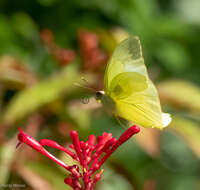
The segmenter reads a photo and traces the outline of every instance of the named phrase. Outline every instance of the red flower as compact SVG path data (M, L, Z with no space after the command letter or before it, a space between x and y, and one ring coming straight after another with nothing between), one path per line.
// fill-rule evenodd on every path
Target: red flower
M65 183L69 185L75 190L93 190L95 185L101 178L103 170L97 172L104 163L119 146L125 142L135 134L141 130L138 126L134 125L128 129L117 139L113 137L111 133L104 133L96 138L94 135L90 135L86 142L80 140L77 131L71 131L70 135L72 140L72 144L68 146L71 148L69 149L63 147L54 141L46 139L42 139L38 142L33 138L19 129L18 139L19 141L17 147L22 143L24 143L46 156L67 170L71 173L64 181ZM43 146L47 146L58 149L66 153L70 156L75 160L79 162L84 172L80 172L78 165L69 166L49 153ZM82 179L84 183L83 188L81 185L80 180ZM102 158L101 156L104 152L104 156ZM75 153L70 150L73 149ZM95 145L95 140L97 142Z

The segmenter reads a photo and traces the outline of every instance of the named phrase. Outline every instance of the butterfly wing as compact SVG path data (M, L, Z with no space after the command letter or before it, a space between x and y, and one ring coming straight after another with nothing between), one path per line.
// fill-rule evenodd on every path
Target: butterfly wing
M123 118L133 122L144 127L152 127L163 128L162 118L162 114L159 100L157 91L150 79L149 79L147 71L143 60L141 47L139 39L136 37L131 37L121 42L114 52L106 69L105 77L104 81L105 89L105 94L111 97L114 101L116 105L116 114Z
M147 71L144 62L142 55L141 47L140 43L139 38L135 36L127 39L120 43L119 45L115 50L108 64L105 72L104 83L105 92L108 93L110 92L110 86L111 82L114 78L116 76L121 73L126 72L134 72L139 73L145 76L146 77L148 77Z
M126 119L144 127L150 127L163 128L164 126L162 122L162 116L159 99L157 93L157 92L152 82L150 80L146 83L148 83L148 87L143 91L133 93L129 96L125 98L122 98L118 99L118 97L113 97L115 98L116 106L116 114Z

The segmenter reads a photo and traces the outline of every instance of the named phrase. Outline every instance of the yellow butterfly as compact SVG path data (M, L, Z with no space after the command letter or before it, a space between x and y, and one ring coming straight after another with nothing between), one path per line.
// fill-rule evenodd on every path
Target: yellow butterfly
M140 41L138 37L131 37L121 42L115 50L111 58L110 59L105 72L104 81L104 85L105 91L100 91L96 93L96 99L100 101L107 109L111 109L114 114L118 116L141 126L146 127L153 127L161 129L168 125L171 120L170 114L162 113L159 99L157 91L154 85L150 79L149 79L142 54L141 46Z

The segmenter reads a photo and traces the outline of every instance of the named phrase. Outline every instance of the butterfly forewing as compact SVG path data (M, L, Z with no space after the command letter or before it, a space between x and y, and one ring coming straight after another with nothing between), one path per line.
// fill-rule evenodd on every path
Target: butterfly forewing
M115 50L107 66L104 79L105 92L109 94L110 88L109 89L111 82L114 78L116 76L121 73L128 72L134 72L139 73L145 76L146 77L148 77L147 71L145 65L144 66L144 61L142 56L141 45L138 37L132 37L125 40L119 44L119 45Z

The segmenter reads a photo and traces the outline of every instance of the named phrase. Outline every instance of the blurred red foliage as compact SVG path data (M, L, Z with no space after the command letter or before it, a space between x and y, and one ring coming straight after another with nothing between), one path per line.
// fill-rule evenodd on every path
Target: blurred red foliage
M79 47L81 56L83 60L83 70L89 70L93 71L94 70L98 70L101 66L101 65L106 63L108 59L108 57L99 47L99 41L98 37L95 33L91 32L88 31L84 29L80 29L78 33Z
M47 48L52 56L61 64L59 65L66 65L70 63L72 63L75 58L75 52L71 49L67 49L59 47L55 42L53 33L48 29L43 29L40 34L41 39L44 44Z

